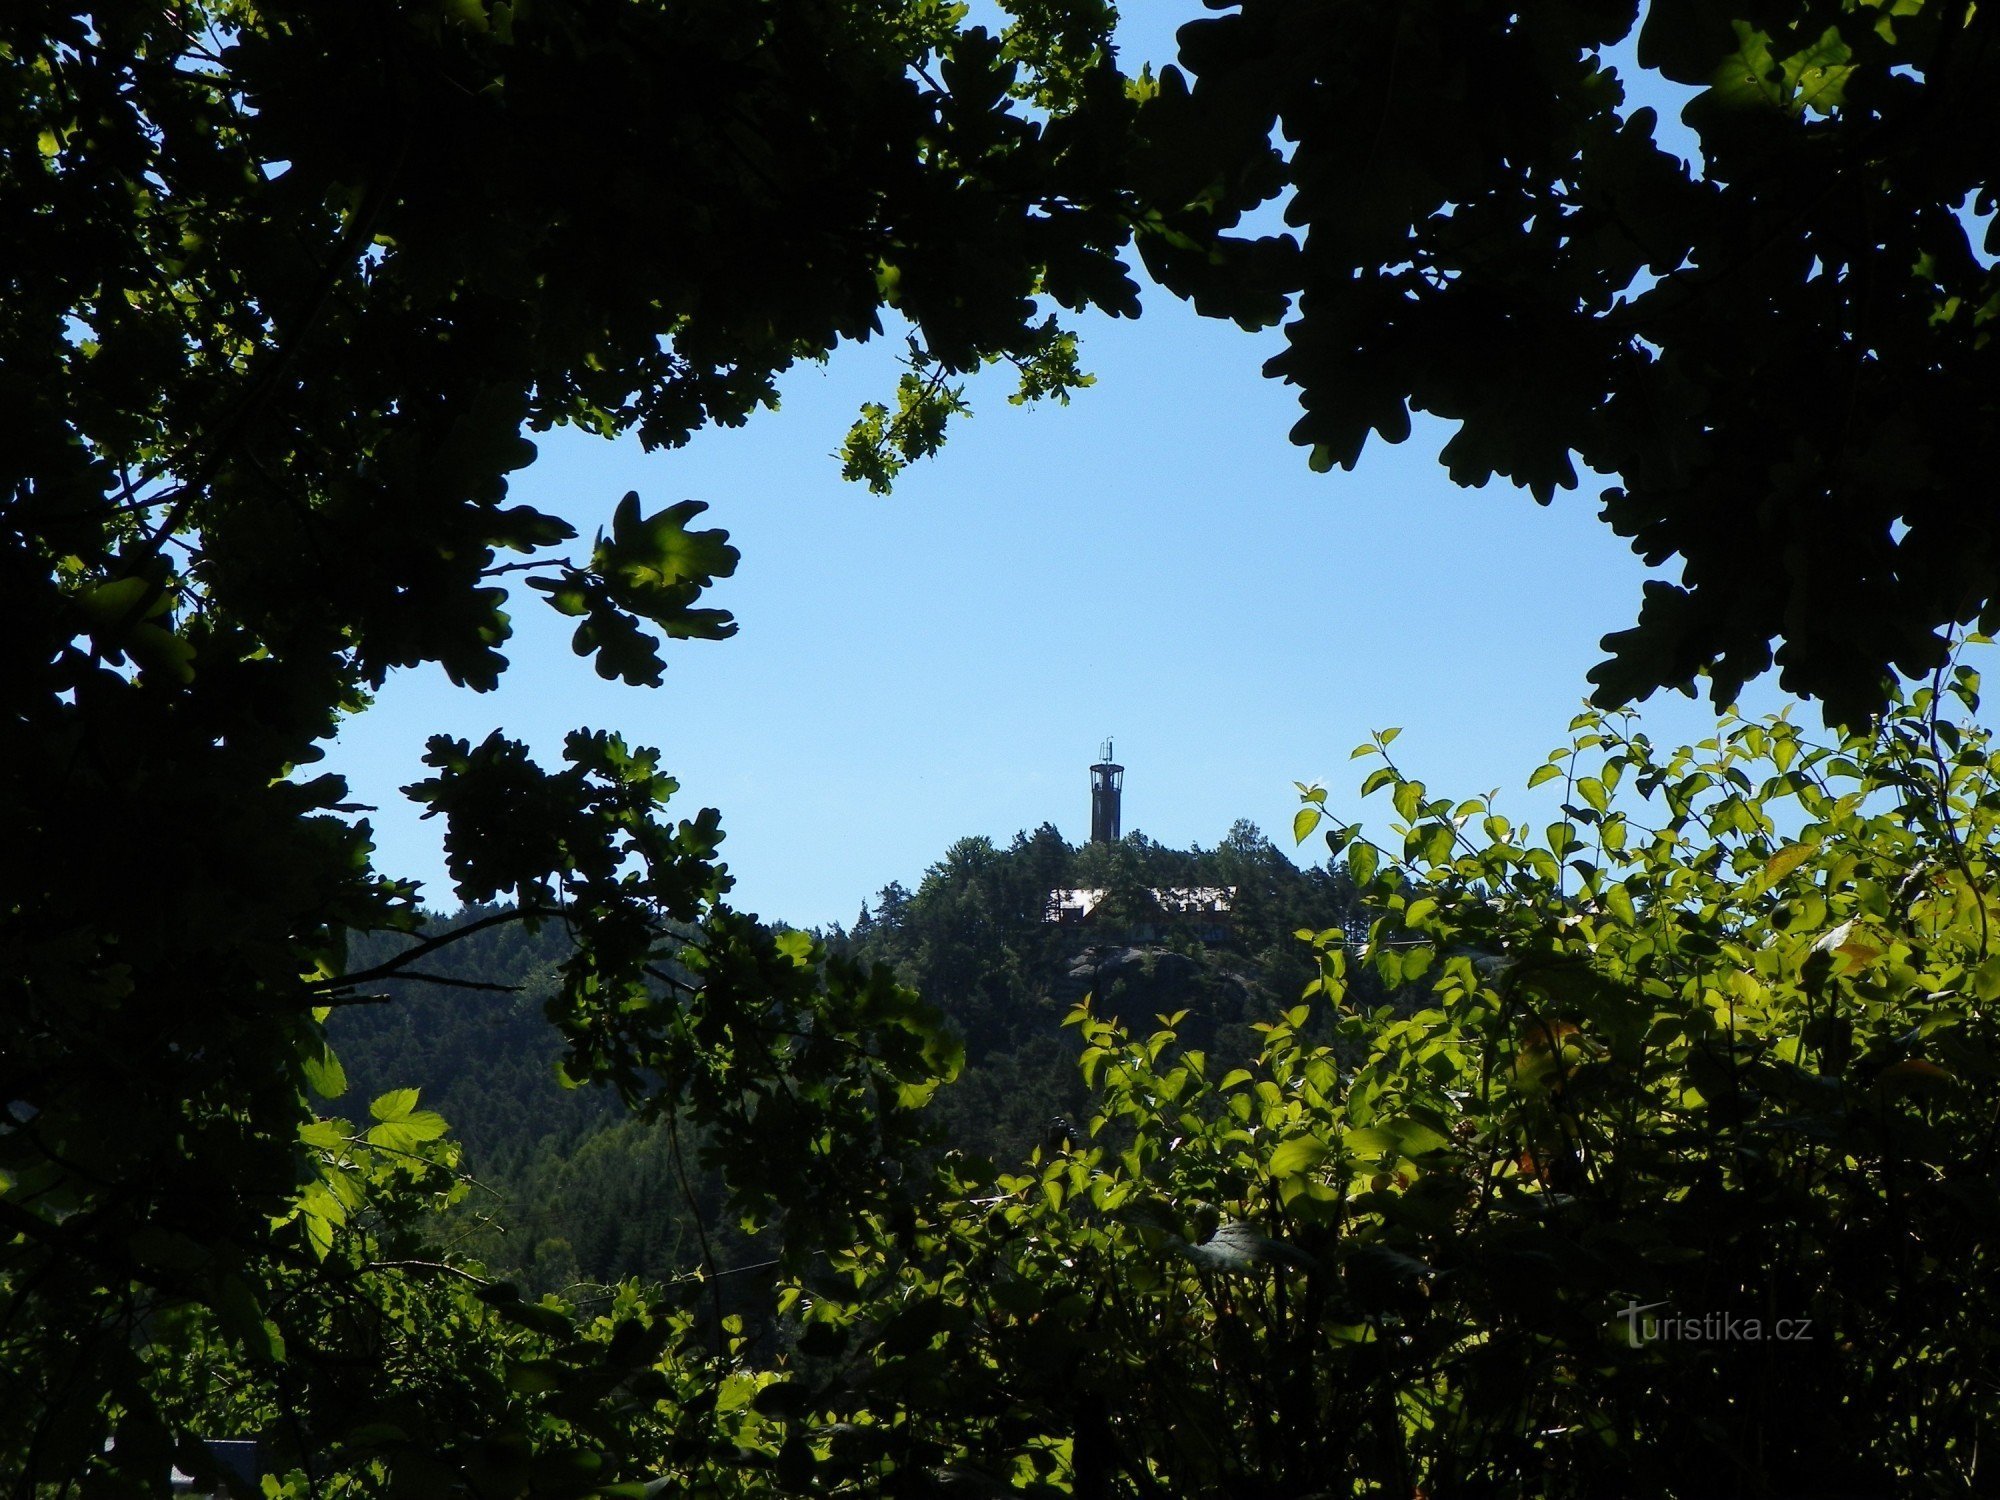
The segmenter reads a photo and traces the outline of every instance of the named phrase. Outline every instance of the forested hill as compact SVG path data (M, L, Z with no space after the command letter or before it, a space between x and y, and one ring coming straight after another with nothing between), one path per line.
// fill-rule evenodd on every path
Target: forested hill
M1002 1157L1017 1156L1040 1138L1051 1120L1082 1100L1073 1039L1060 1022L1088 994L1097 1013L1143 1028L1153 1015L1187 1011L1181 1031L1189 1043L1223 1055L1257 1050L1248 1025L1294 1003L1315 972L1309 950L1295 935L1359 921L1345 872L1297 867L1249 822L1238 822L1214 849L1172 850L1136 833L1118 842L1071 847L1048 823L1002 848L983 837L962 839L930 868L915 892L891 883L846 934L835 934L864 959L889 964L950 1016L967 1041L966 1073L936 1106L952 1141ZM1163 911L1154 890L1229 889L1226 921ZM1071 926L1046 920L1050 891L1078 888L1100 892L1089 919Z
M1214 849L1170 850L1136 833L1116 843L1071 847L1049 824L1002 847L983 837L959 840L912 890L892 881L851 926L819 934L831 947L892 968L951 1018L966 1042L965 1074L932 1105L943 1144L1005 1160L1018 1158L1082 1100L1075 1033L1060 1023L1087 994L1097 1011L1143 1027L1153 1015L1186 1011L1182 1035L1220 1057L1256 1051L1251 1024L1295 1003L1314 970L1296 931L1354 923L1352 892L1344 874L1295 866L1252 825L1239 822ZM547 1286L633 1275L667 1278L698 1263L692 1194L719 1264L756 1258L723 1219L719 1183L700 1167L692 1142L677 1162L666 1127L629 1120L605 1092L563 1087L557 1068L562 1046L541 1011L568 947L559 923L530 934L515 923L481 929L425 961L424 968L448 979L517 987L511 992L403 982L393 1003L349 1007L336 1014L330 1032L350 1082L349 1113L389 1088L417 1086L465 1145L467 1166L488 1187L466 1232L487 1261ZM1174 916L1152 898L1154 889L1232 888L1228 918ZM1047 921L1050 891L1075 887L1101 892L1088 919L1069 925ZM386 957L389 939L357 940L351 967ZM433 931L467 925L492 913L483 907L438 920Z
M350 1083L352 1110L389 1088L420 1086L424 1107L444 1114L481 1178L515 1178L539 1149L567 1152L619 1112L607 1091L563 1088L557 1077L562 1042L543 1010L556 984L556 968L572 951L563 926L549 923L531 931L521 922L502 922L466 934L421 963L422 970L458 984L398 981L378 986L391 993L389 1003L357 1005L337 1011L328 1032ZM352 939L347 964L352 972L381 962L411 940L388 934L372 934ZM473 926L503 908L471 907L427 923L426 938ZM509 988L479 990L457 987L465 983Z

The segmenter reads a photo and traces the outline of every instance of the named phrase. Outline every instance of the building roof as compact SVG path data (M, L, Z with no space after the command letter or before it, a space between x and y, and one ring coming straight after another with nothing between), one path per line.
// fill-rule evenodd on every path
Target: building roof
M1149 895L1164 913L1179 916L1207 915L1224 917L1231 912L1236 887L1149 887ZM1088 921L1108 894L1106 888L1058 888L1050 891L1044 920L1052 923Z

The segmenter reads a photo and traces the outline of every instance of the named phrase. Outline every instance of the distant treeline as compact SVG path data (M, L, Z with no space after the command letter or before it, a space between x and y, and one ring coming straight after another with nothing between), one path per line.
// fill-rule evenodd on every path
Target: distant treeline
M1360 924L1345 871L1298 867L1248 822L1238 822L1215 848L1170 849L1135 833L1116 843L1072 847L1048 824L1001 847L983 836L958 840L912 890L894 881L847 926L814 933L832 949L893 970L951 1018L966 1043L964 1074L931 1105L940 1147L1017 1161L1083 1103L1075 1036L1061 1021L1087 995L1095 1011L1143 1029L1153 1016L1185 1012L1181 1035L1219 1058L1255 1054L1254 1024L1297 1002L1315 968L1297 933ZM458 1246L542 1291L636 1276L662 1281L695 1272L706 1250L716 1270L755 1264L762 1256L752 1237L726 1217L718 1174L702 1166L700 1144L662 1120L634 1120L604 1090L567 1088L560 1076L561 1041L542 1012L570 943L561 923L530 930L517 922L484 927L424 962L445 978L513 987L495 992L404 981L392 1002L342 1009L329 1028L352 1091L330 1109L364 1112L367 1100L391 1088L417 1086L465 1147L465 1165L486 1190L468 1200L455 1231ZM1233 887L1227 919L1177 915L1153 899L1156 889ZM1062 925L1047 920L1051 891L1077 888L1101 892L1087 920ZM406 939L368 934L350 944L350 968L378 963ZM493 915L490 906L435 919L431 936Z

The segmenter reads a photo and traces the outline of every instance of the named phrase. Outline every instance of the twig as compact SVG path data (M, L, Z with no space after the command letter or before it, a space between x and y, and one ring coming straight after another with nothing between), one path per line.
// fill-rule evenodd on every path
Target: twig
M448 1263L413 1259L372 1261L365 1264L363 1270L417 1269L444 1272L483 1287L495 1285L492 1281Z
M1941 748L1937 728L1939 707L1943 692L1943 673L1950 662L1949 658L1935 669L1932 681L1932 696L1924 716L1928 746L1938 774L1936 798L1940 822L1952 850L1954 860L1963 876L1979 918L1980 934L1980 957L1984 961L1990 950L1990 932L1985 893L1976 881L1955 823L1950 803L1951 778L1949 768Z
M681 1149L677 1111L669 1117L669 1138L672 1157L684 1200L693 1220L701 1256L702 1276L712 1283L716 1282L714 1262L702 1214L688 1178ZM725 1354L723 1314L719 1284L712 1284L710 1289L715 1325L714 1335L718 1359Z
M376 976L383 981L415 981L455 988L491 992L520 993L523 987L519 985L461 979L425 971L402 971Z
M390 978L416 960L482 930L513 921L561 915L557 910L537 907L516 907L489 915L417 944L388 960L369 969L320 981L308 987L315 993L326 993L381 979Z

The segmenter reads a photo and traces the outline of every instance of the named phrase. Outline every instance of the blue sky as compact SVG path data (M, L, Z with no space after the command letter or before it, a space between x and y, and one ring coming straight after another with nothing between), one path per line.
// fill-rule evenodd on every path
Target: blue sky
M1448 429L1423 423L1403 446L1372 444L1355 474L1313 475L1285 435L1297 415L1291 391L1258 375L1279 338L1203 321L1166 294L1149 289L1141 321L1084 320L1084 363L1099 379L1069 407L1010 408L1001 376L972 385L976 415L886 499L840 481L834 452L859 403L892 390L899 344L889 339L791 373L781 411L660 455L566 433L548 434L513 495L571 518L588 538L629 488L650 508L699 498L744 554L739 573L712 592L742 623L734 640L672 645L662 689L605 684L568 647L569 626L524 588L514 592L513 668L496 694L460 692L433 670L401 674L342 732L327 761L376 812L379 867L424 880L429 905L452 906L434 825L420 822L396 789L418 777L425 736L507 730L554 763L569 728L610 728L657 747L683 786L679 811L720 807L739 907L804 925L852 920L862 901L893 878L913 885L955 838L980 833L1001 841L1048 820L1077 842L1088 833L1087 766L1108 734L1127 768L1124 825L1170 845L1213 844L1241 817L1288 845L1295 781L1325 781L1334 816L1387 826L1382 798L1360 805L1349 750L1376 727L1402 726L1397 759L1442 794L1519 788L1579 707L1600 635L1632 622L1645 569L1597 518L1594 484L1538 508L1522 491L1456 489L1435 460ZM1706 705L1667 695L1647 706L1655 740L1699 739L1715 722ZM1144 0L1127 54L1162 56L1173 23L1199 7ZM1768 686L1745 699L1752 712L1782 703Z

